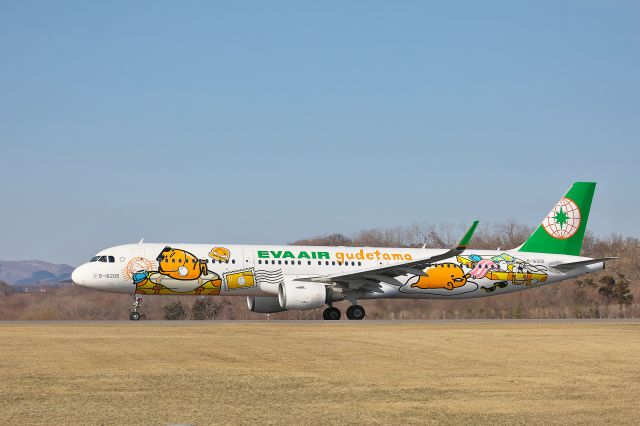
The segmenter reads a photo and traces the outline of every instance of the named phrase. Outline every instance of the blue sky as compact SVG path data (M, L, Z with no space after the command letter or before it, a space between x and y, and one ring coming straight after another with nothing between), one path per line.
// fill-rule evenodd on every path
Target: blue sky
M640 3L634 1L464 2L389 1L161 2L3 1L0 5L0 137L2 160L0 171L0 260L37 259L78 264L103 247L139 240L214 243L284 243L309 236L423 222L462 224L477 218L488 223L512 219L536 225L574 180L599 181L589 228L599 236L614 232L637 237L640 175Z

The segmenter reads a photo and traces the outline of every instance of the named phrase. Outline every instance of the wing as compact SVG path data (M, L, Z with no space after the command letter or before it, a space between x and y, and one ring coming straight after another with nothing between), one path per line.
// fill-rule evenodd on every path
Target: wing
M443 251L443 253L428 257L384 266L358 270L351 273L301 278L295 279L299 281L308 281L329 284L335 283L349 286L349 288L361 288L373 291L381 292L379 283L384 282L391 285L398 286L403 285L393 277L409 274L421 276L427 276L423 270L431 264L436 262L454 257L462 253L467 247L476 229L479 222L475 220L458 245L451 249Z
M619 258L617 257L605 257L601 258L597 258L574 262L562 263L554 265L549 265L553 268L562 272L568 272L575 268L592 264L599 263L609 260L614 260Z

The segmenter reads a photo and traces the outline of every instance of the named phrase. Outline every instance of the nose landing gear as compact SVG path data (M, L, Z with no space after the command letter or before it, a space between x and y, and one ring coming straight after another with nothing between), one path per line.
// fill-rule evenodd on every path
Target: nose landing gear
M130 314L129 317L130 320L135 321L139 320L141 318L141 314L139 312L139 308L141 307L142 303L142 296L138 295L134 295L133 310Z

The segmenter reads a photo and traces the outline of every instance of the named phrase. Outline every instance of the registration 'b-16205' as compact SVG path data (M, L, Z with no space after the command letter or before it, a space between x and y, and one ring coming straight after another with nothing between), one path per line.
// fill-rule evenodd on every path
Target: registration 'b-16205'
M521 246L513 249L492 251L467 249L478 222L473 223L457 246L447 249L348 247L321 247L205 244L158 244L142 243L117 246L99 252L89 262L78 267L71 276L75 284L103 291L132 294L134 301L130 319L139 320L142 295L198 295L209 296L228 295L245 297L252 312L266 313L326 307L322 316L328 320L340 320L341 312L333 303L345 300L351 304L345 313L349 319L364 319L365 311L357 300L387 298L410 299L428 298L451 299L497 295L554 283L603 269L605 261L614 258L589 258L579 256L595 189L595 183L577 181L552 209L535 231Z

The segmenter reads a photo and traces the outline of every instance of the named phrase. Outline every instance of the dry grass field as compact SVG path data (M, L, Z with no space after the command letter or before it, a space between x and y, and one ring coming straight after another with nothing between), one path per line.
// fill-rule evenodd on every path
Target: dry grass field
M640 416L640 322L507 322L439 323L315 322L279 323L274 321L250 323L182 322L96 323L0 323L0 424L284 424L313 424L490 423L513 424L545 423L636 424Z

